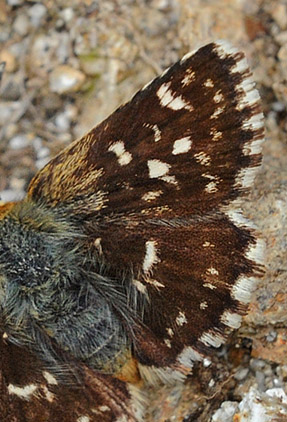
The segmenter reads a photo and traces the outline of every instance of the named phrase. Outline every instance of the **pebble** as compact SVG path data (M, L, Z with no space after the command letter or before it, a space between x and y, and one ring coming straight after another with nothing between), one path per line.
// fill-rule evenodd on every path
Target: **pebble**
M27 15L23 14L17 16L13 24L13 28L17 34L21 36L25 36L28 34L30 26L30 23L28 18Z
M272 415L274 419L283 421L287 414L287 408L285 404L287 401L286 395L283 389L279 388L275 388L268 390L264 393L261 392L253 385L244 396L243 400L238 404L239 410L234 416L233 420L237 420L241 422L271 422L270 416ZM225 419L219 422L225 421Z
M6 202L12 202L21 200L25 196L25 192L23 190L17 191L16 191L12 189L7 189L0 192L0 197L1 201Z
M3 126L8 123L12 116L14 112L17 112L21 106L21 103L17 101L12 101L8 102L1 102L0 105L0 125ZM2 98L2 93L1 96Z
M213 414L211 421L214 422L233 422L233 417L236 412L238 408L238 402L226 401L222 403L220 408Z
M85 81L86 77L82 72L67 65L60 65L53 70L50 75L50 87L51 91L56 92L59 94L63 94L68 93L75 92L79 90Z
M63 113L59 113L55 118L55 123L58 129L62 131L63 132L69 130L70 126L70 120L66 113L64 111Z
M30 143L30 141L25 135L19 134L10 139L9 143L9 147L14 150L18 150L27 147Z
M25 0L7 0L8 5L13 7L14 6L19 6L24 4L25 2Z
M241 368L235 373L234 377L237 381L241 381L245 379L247 376L249 372L249 368Z
M63 20L67 23L72 20L74 16L74 12L72 8L70 7L64 9L60 12L59 16L60 15Z
M277 24L281 29L286 29L287 27L287 9L286 4L282 3L284 2L277 1L274 3L274 7L272 7L271 14L273 18Z
M31 24L35 27L38 27L41 23L42 19L43 19L47 12L47 10L45 6L39 3L38 3L28 9L28 14L31 20Z
M3 49L0 53L0 62L5 62L5 72L11 73L15 72L15 71L17 67L17 62L15 56L7 49Z

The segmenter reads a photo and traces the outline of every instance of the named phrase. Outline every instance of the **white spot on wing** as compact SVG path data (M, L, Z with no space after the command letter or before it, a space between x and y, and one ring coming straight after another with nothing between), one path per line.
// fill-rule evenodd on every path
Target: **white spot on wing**
M217 275L220 273L213 267L209 267L211 268L208 268L206 272L209 274L213 275Z
M156 199L157 198L162 195L163 191L159 190L157 191L150 191L143 195L142 198L144 200L148 202L149 202Z
M214 87L214 85L213 81L209 78L204 82L204 86L210 88Z
M208 241L205 241L202 246L205 247L215 247L215 245Z
M202 361L203 357L200 355L201 354L191 347L186 347L181 353L178 358L179 363L180 363L186 367L190 368L193 366L193 362L198 361Z
M188 152L190 150L192 143L192 142L190 139L190 137L184 137L179 139L178 138L175 142L174 141L172 154L177 155L179 154Z
M235 225L239 227L243 227L256 228L256 227L253 223L243 216L242 211L239 205L238 209L230 209L228 208L224 209L224 206L222 209L224 212ZM236 203L236 201L234 201L234 206ZM228 205L230 206L232 204L233 206L233 203L232 203Z
M216 185L216 182L210 182L206 185L205 190L208 193L215 193L218 189Z
M90 422L90 420L89 416L87 416L83 415L84 416L80 416L78 419L77 417L77 422Z
M167 328L167 332L170 337L173 337L174 335L174 330L173 332L172 328Z
M213 50L216 52L221 59L224 59L230 55L235 55L238 51L228 42L224 40L221 40L217 41L215 46Z
M207 346L219 347L223 344L224 340L224 339L220 333L217 333L210 331L205 333L200 337L199 341L200 341Z
M164 342L168 348L171 348L171 343L169 339L164 339Z
M187 321L186 316L184 312L180 311L177 317L176 318L176 322L178 326L182 326L187 323Z
M9 394L13 394L24 400L29 400L34 393L35 393L38 388L37 385L33 384L26 385L25 387L19 387L12 384L9 384L8 387L8 392Z
M243 188L246 188L250 187L253 183L257 172L257 168L255 167L251 167L249 168L245 168L241 169L236 178L236 185L238 185Z
M145 281L151 285L152 285L158 289L160 288L164 288L165 286L165 285L161 283L157 280L149 278L150 277L145 277Z
M222 101L224 97L223 98L223 94L219 91L217 91L213 98L213 101L216 103L218 103Z
M253 291L256 284L256 279L253 277L250 277L242 276L238 278L236 282L232 288L231 293L232 297L242 303L247 304L250 302L252 291Z
M157 142L161 139L161 132L159 128L156 124L153 124L145 123L144 126L149 128L153 130L154 134L154 141Z
M203 285L203 287L208 288L211 290L217 289L217 287L211 283L209 282L205 282Z
M163 176L167 174L169 170L170 166L170 165L159 160L155 159L151 160L148 160L147 164L148 164L150 178L158 178Z
M137 290L144 294L148 293L147 292L147 289L145 285L138 280L134 279L133 279L132 283L136 286Z
M47 371L43 371L43 375L46 380L48 384L55 385L59 384L58 383L58 382L54 376L49 372Z
M187 103L186 102L180 95L176 96L176 98L170 88L170 83L166 83L162 85L161 86L157 91L157 95L160 101L160 103L163 107L167 107L172 109L175 110L188 109L186 110L192 111L193 109L192 105Z
M217 119L220 114L222 114L223 110L224 112L224 107L217 107L214 112L211 116L210 118L213 119Z
M197 162L198 162L202 165L209 166L211 161L211 157L208 155L203 151L200 152L195 154L194 155L194 156Z
M186 71L184 78L181 81L183 87L187 86L192 82L195 80L195 72L190 68L189 67Z
M108 149L108 151L115 153L116 157L117 156L119 164L122 166L129 164L132 160L132 155L128 152L125 149L124 143L121 141L120 141L113 143Z
M41 388L44 394L47 401L51 403L54 401L55 397L55 396L52 392L51 393L48 389L46 385L41 385Z
M145 245L146 245L146 252L142 268L145 274L149 273L152 268L156 263L160 262L160 260L157 255L156 241L147 241Z
M176 185L178 184L174 175L168 175L161 177L161 181L162 180L168 183Z
M257 239L255 243L256 244L251 244L247 250L246 254L245 254L247 258L248 259L255 262L259 264L263 264L264 260L265 250L265 243L263 239Z
M104 405L101 406L100 405L98 409L102 412L106 412L111 410L110 409L108 406Z
M211 137L212 135L212 140L215 141L217 141L222 138L222 132L220 131L215 130L217 129L212 128L210 132Z
M204 301L200 303L200 309L203 310L207 308L208 306L207 301Z
M218 176L214 176L206 173L205 172L202 176L210 180L211 180L205 187L205 191L208 193L215 193L218 189L217 184L218 186L219 180Z
M237 329L240 327L242 319L242 316L236 313L233 313L227 310L221 315L220 319L221 321L221 322L225 324L227 326L233 329Z

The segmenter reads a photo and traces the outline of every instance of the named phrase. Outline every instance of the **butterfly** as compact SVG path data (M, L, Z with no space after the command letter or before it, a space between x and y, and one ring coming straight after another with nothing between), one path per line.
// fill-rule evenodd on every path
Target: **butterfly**
M251 186L261 162L261 146L264 138L263 119L259 97L244 55L225 42L214 42L188 54L137 93L133 98L96 127L62 151L34 176L26 197L20 202L3 204L0 209L0 313L1 317L0 368L1 381L0 412L2 421L29 422L138 422L143 420L145 401L142 384L173 379L184 379L195 362L223 343L231 330L238 328L248 305L254 282L261 272L263 244L251 223L243 217L240 209L242 198Z

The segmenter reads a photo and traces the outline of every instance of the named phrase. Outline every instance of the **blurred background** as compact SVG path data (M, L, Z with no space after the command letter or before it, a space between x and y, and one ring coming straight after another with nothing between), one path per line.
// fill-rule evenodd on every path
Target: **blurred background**
M286 256L287 242L287 144L286 140L287 124L287 0L123 0L65 0L26 1L22 0L0 0L0 60L7 63L0 88L0 197L3 202L21 199L33 175L64 147L100 122L144 85L187 52L215 39L226 39L246 53L261 95L266 119L266 138L263 166L246 204L245 214L254 220L266 241L266 274L259 284L242 327L230 340L228 344L195 370L184 386L165 386L149 392L152 399L147 421L252 422L287 421L287 338L286 334L287 318ZM254 412L257 408L261 416L257 420Z

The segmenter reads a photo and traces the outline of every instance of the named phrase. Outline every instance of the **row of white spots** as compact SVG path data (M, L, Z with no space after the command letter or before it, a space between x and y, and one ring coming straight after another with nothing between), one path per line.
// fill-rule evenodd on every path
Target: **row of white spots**
M249 107L259 103L260 99L258 92L255 88L255 84L251 76L248 76L243 78L240 84L237 85L236 90L239 96L239 101L237 106L237 110L241 110L248 106ZM262 112L258 112L247 118L243 123L243 128L250 129L256 131L264 128L264 117ZM251 142L247 143L243 150L246 155L260 154L264 140L263 134L261 138L253 139ZM235 49L226 42L221 42L217 44L216 50L219 57L224 58L228 55L233 55L237 53L236 49ZM244 75L244 73L250 73L248 64L246 58L242 57L239 61L238 59L231 70L232 74L239 74Z
M197 162L204 166L210 166L211 162L211 157L203 151L200 152L195 154L194 155L194 156Z
M172 154L175 155L186 153L190 150L192 143L190 137L184 137L174 141Z
M156 142L160 141L161 137L161 132L158 126L159 125L146 123L145 122L144 126L153 130L154 134L154 141Z
M160 101L161 106L169 108L173 110L178 110L185 109L189 111L193 111L193 105L189 104L179 95L175 97L174 94L170 88L171 83L169 82L170 83L165 83L161 85L159 89L157 91L157 95Z
M132 161L132 157L131 153L126 151L125 148L124 143L121 141L120 141L113 143L108 149L108 151L115 153L116 157L117 156L119 164L122 166L124 166L128 164Z

